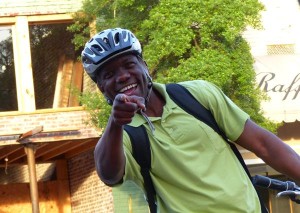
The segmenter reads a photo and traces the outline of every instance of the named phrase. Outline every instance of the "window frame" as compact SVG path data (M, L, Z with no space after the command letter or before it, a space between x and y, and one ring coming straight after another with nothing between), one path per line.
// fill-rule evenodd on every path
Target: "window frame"
M73 22L72 14L55 14L53 15L41 15L6 17L0 17L0 26L7 26L11 27L12 31L13 46L16 83L17 96L18 110L17 112L32 112L36 110L33 76L31 54L30 42L29 33L29 26L35 24L48 24L65 23L69 23ZM1 114L8 112L0 112Z

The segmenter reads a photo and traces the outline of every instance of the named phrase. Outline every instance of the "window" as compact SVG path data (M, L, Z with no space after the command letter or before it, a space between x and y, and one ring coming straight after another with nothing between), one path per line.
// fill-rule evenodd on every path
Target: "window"
M0 104L0 112L12 111L31 112L37 109L44 109L79 106L80 104L77 98L83 87L83 67L79 59L81 50L76 51L72 43L73 34L66 29L71 25L72 19L70 15L64 14L58 15L19 16L16 17L0 19Z
M32 63L36 109L54 108L59 107L78 106L78 102L76 99L76 90L81 90L83 75L83 69L81 64L78 60L79 53L74 51L75 49L71 41L74 35L66 30L70 23L60 23L58 24L35 24L29 26L30 38L30 43Z
M12 35L12 31L11 27L7 26L0 26L0 101L0 111L14 111L18 110L17 98L16 85L15 75L14 60L13 48Z
M289 54L294 54L295 52L294 47L295 49L294 44L277 44L273 45L267 45L267 53L268 55L272 55Z

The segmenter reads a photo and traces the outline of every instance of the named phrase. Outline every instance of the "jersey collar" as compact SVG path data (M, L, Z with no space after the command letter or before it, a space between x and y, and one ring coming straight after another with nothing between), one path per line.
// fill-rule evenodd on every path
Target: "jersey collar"
M177 106L171 99L168 94L166 90L166 86L165 84L157 83L154 82L153 85L153 89L154 89L159 92L166 101L163 111L164 109L163 114L164 114L166 110L168 112L177 107ZM141 125L146 123L146 121L143 117L143 116L137 113L136 113L132 120L132 122L128 125L135 127L137 127ZM161 117L149 117L150 120L153 121L161 119Z

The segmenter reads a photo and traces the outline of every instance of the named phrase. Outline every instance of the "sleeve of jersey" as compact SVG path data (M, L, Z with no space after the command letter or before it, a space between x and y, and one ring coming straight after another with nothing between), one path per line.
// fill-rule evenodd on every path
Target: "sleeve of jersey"
M215 85L209 82L202 80L197 80L195 81L191 81L183 83L183 84L203 106L211 111L218 125L221 129L231 141L236 141L243 131L246 122L249 117L250 116L241 109L231 100L222 92L222 90Z
M123 132L123 143L125 156L126 160L125 169L125 173L123 177L123 181L130 180L134 181L136 183L141 186L143 185L143 179L140 172L140 167L134 158L132 154L132 148L129 136L128 135L124 130Z

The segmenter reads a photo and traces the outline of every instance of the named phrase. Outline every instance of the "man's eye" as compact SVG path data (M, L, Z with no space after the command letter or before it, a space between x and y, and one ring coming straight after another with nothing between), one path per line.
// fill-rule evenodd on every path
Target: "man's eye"
M126 68L130 68L134 67L136 63L132 61L130 61L126 63L125 66Z
M103 74L103 78L106 79L108 79L112 77L113 76L113 72L111 70L110 72L106 72Z

